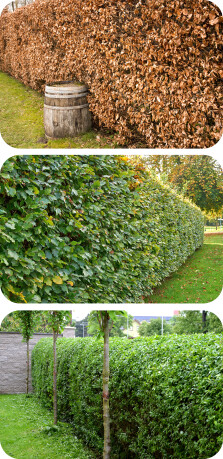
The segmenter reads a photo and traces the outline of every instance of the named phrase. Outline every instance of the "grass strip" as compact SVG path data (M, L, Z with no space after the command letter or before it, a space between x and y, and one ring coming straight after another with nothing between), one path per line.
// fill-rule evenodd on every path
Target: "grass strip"
M18 459L61 459L65 458L82 459L90 459L95 457L83 444L75 435L70 424L59 422L57 426L53 426L53 414L39 404L34 395L28 397L24 394L17 394L15 395L0 395L0 440L2 448L8 455Z
M9 145L16 148L99 148L114 148L118 146L113 139L113 134L106 130L98 131L94 129L84 134L76 136L75 138L49 139L45 137L43 118L44 96L28 87L6 73L0 72L0 115L1 119L0 130L3 140Z
M145 299L146 303L206 303L214 300L221 294L223 283L223 272L222 268L223 260L223 235L219 234L209 235L204 237L204 245L195 252L192 256L188 258L184 265L169 277L158 287L154 291L153 295Z
M208 233L220 233L222 232L223 234L223 225L219 225L217 228L213 226L205 226L204 228L205 234Z

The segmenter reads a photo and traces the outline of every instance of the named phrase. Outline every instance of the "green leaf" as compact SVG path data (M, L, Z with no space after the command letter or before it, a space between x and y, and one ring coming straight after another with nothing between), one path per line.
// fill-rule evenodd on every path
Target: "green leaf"
M92 187L95 188L99 188L100 186L100 180L97 180L93 182Z
M15 223L12 221L7 221L9 222L5 223L5 226L11 229L15 229Z
M19 258L18 252L17 254L16 252L11 250L12 249L8 249L8 255L10 258L14 258L16 260L20 259Z
M52 284L52 280L49 278L45 278L44 281L45 284L49 286L53 285Z
M7 192L9 196L14 197L16 194L16 189L14 188L9 187L8 189L7 187Z

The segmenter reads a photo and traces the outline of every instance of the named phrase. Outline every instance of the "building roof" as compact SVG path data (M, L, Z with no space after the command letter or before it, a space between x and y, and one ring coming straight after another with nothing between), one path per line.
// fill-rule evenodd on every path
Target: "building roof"
M138 321L140 323L143 321L150 322L152 318L153 319L161 318L162 317L161 315L159 316L134 316L133 319L134 320ZM165 320L167 321L173 318L172 317L172 316L163 316L164 321Z

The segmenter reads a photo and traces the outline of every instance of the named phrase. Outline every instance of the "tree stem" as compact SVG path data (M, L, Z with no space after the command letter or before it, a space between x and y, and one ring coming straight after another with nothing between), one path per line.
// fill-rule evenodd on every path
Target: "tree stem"
M29 339L27 339L27 370L26 385L26 394L30 393L29 392Z
M207 317L207 311L202 310L202 317L203 329L203 333L207 333L207 319L206 321Z
M104 434L104 444L103 459L110 459L110 423L109 400L109 315L107 312L103 318L104 343L104 351L103 374L103 412Z
M56 346L57 334L54 329L53 332L53 401L54 419L54 424L57 424L57 365L56 350Z

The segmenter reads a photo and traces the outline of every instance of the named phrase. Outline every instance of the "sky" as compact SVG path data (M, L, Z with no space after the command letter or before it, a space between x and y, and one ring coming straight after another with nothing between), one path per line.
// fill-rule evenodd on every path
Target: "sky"
M145 315L152 316L172 316L174 315L174 311L179 310L179 308L175 306L177 305L165 306L160 305L152 306L147 306L146 311L145 308L145 304L139 305L131 305L127 304L125 309L125 305L123 305L123 310L127 311L130 315L135 316L147 316ZM84 319L87 315L89 313L93 310L97 310L95 306L91 307L87 306L82 306L77 309L72 311L72 315L73 319L79 321ZM181 309L184 310L186 309L186 305L182 305ZM112 310L112 307L109 308Z

